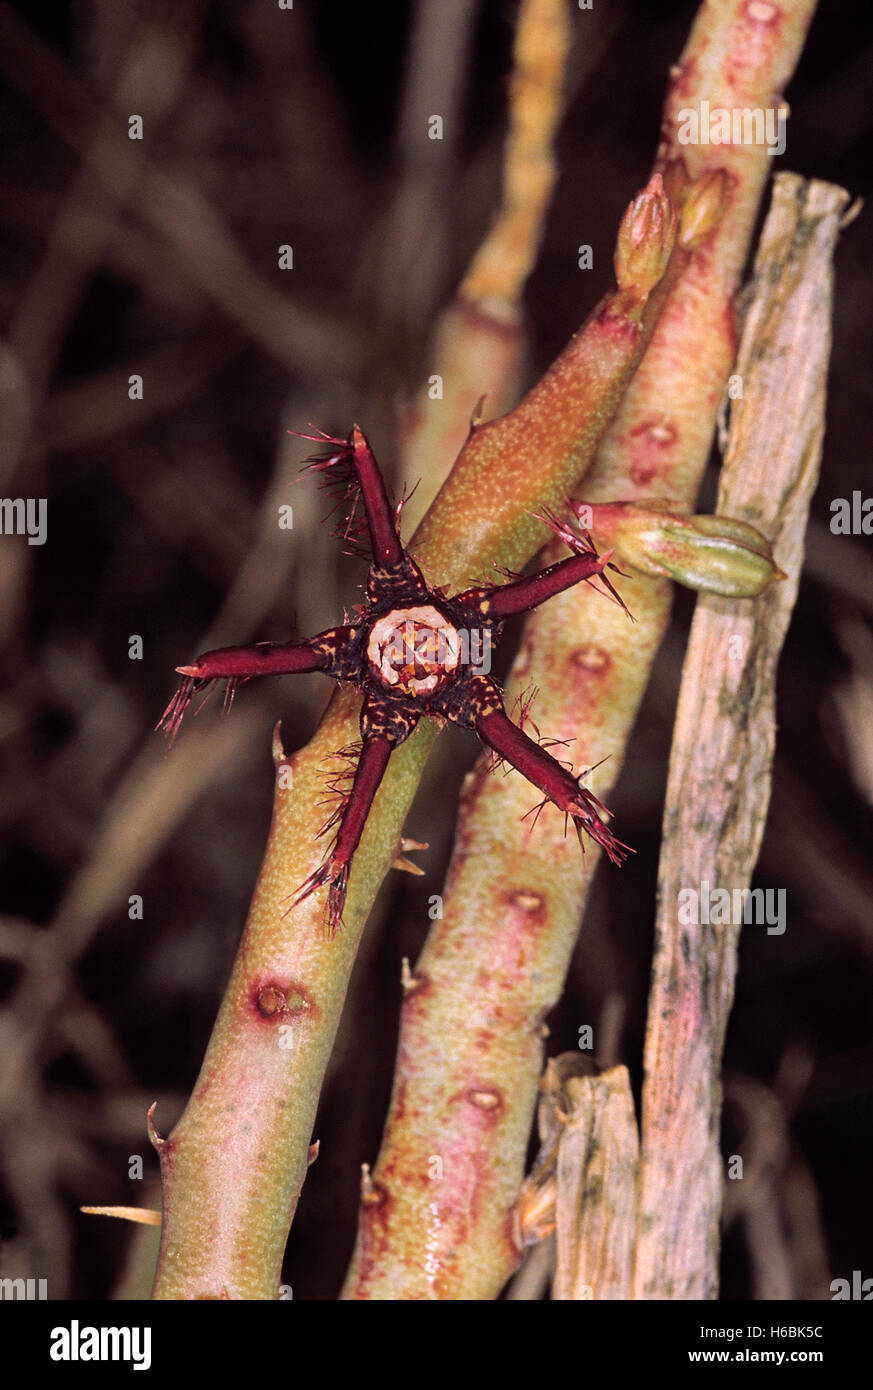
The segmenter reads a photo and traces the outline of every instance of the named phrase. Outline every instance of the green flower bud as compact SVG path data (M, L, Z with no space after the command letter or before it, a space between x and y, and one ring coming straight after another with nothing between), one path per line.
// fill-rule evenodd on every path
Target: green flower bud
M676 240L677 218L672 203L663 190L661 175L656 173L644 190L637 195L627 209L620 226L614 261L617 281L620 289L644 298L655 288L664 273Z
M719 515L680 515L680 504L655 500L642 503L627 502L598 505L574 504L579 515L587 520L599 544L614 547L616 560L650 576L669 577L688 588L735 598L757 597L771 581L787 577L774 562L770 542L754 527L737 519Z
M679 230L679 241L684 250L694 251L701 246L720 220L727 205L730 178L726 170L720 168L709 171L696 180L689 190L682 208Z

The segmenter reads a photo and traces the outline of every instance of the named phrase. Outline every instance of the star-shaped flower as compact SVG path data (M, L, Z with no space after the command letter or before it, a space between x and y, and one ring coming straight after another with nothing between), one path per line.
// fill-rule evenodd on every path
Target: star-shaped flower
M566 588L597 578L614 599L624 606L604 572L614 552L599 556L587 531L580 534L546 512L540 519L569 546L572 556L534 574L450 595L429 586L416 562L402 544L379 468L363 432L355 425L347 441L324 435L304 437L329 446L329 453L309 461L351 506L342 535L360 550L365 530L369 541L370 566L366 586L367 601L354 622L324 631L308 641L230 647L207 652L189 665L176 668L184 678L158 724L174 739L193 697L219 679L227 680L226 709L240 683L255 676L321 671L338 681L353 683L364 695L360 716L361 748L351 788L322 831L338 826L329 855L300 888L296 903L328 883L327 919L333 934L340 927L353 857L392 751L409 737L423 715L472 729L497 758L519 770L574 822L582 844L583 832L599 843L613 863L620 864L627 851L601 818L609 812L572 772L507 716L498 684L489 674L492 644L506 618L533 608ZM362 501L364 517L356 515Z

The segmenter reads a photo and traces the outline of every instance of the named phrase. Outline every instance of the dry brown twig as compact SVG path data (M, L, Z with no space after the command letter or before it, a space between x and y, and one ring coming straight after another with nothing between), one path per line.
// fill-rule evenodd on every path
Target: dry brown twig
M543 1079L539 1115L541 1149L535 1167L523 1185L517 1209L519 1240L536 1241L555 1231L555 1266L551 1297L563 1301L591 1300L621 1297L628 1284L632 1265L634 1213L639 1142L629 1077L625 1066L616 1066L594 1076L591 1062L580 1053L566 1053L550 1060Z
M633 1293L636 1298L713 1298L718 1288L718 1234L722 1180L718 1139L721 1102L721 1053L734 990L739 925L684 927L676 914L680 890L706 883L732 891L748 887L766 819L775 736L774 695L777 663L797 592L809 503L817 481L823 433L833 282L832 257L849 197L838 187L784 173L776 178L773 200L755 262L754 292L746 313L737 365L744 395L734 405L719 494L719 511L746 519L772 537L777 560L789 577L748 607L708 595L698 601L686 658L671 760L660 871L655 956L645 1057L640 1198Z
M623 1125L608 1139L606 1156L583 1142L556 1167L553 1198L558 1215L558 1262L553 1297L658 1299L714 1298L717 1294L722 1165L719 1144L722 1045L733 996L739 924L687 926L678 918L679 893L684 887L743 890L750 882L767 812L775 731L774 706L776 667L797 591L809 503L816 484L823 431L832 293L832 257L849 196L841 188L785 174L779 176L755 264L755 277L736 366L744 394L733 410L719 497L719 512L743 518L773 536L775 552L789 579L768 589L753 607L710 595L699 598L686 657L671 759L660 870L654 968L649 1010L639 1171ZM744 1194L761 1220L771 1223L770 1243L753 1245L761 1297L790 1297L794 1286L788 1245L760 1153L746 1155L755 1193ZM603 1097L591 1081L576 1085L578 1107L564 1120L585 1134L596 1133ZM622 1216L631 1260L602 1261L605 1232ZM629 1168L640 1187L635 1225L627 1200ZM538 1190L533 1173L524 1188L519 1211L530 1226L530 1192ZM618 1067L598 1080L609 1089L618 1086ZM625 1112L631 1105L624 1073ZM593 1182L605 1167L607 1181Z

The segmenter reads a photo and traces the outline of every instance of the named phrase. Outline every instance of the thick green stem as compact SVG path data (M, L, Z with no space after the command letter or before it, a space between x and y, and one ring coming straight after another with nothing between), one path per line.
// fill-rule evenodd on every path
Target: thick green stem
M154 1135L161 1161L164 1217L161 1251L154 1293L157 1298L270 1298L276 1295L284 1246L305 1173L316 1105L361 931L381 880L397 854L404 818L435 731L432 725L418 730L396 754L378 794L352 872L343 931L332 942L324 937L322 890L288 911L289 898L324 855L317 836L324 819L325 778L332 754L357 738L357 698L343 693L335 698L312 742L288 761L277 751L276 799L271 833L244 935L195 1090L175 1131L166 1141ZM451 475L415 538L413 549L429 581L460 589L497 564L520 568L542 543L546 529L528 513L543 506L557 507L585 470L651 335L663 299L657 287L673 242L672 212L657 179L632 207L656 214L635 252L637 262L623 274L622 288L606 296L548 373L511 414L473 431Z
M513 1203L521 1182L542 1060L541 1020L559 998L598 853L590 849L580 867L578 844L563 838L563 819L546 806L534 833L521 819L534 800L521 777L489 777L481 763L468 783L441 919L430 933L404 1004L395 1087L373 1184L381 1202L365 1201L345 1296L360 1299L494 1298L521 1256L513 1237ZM586 479L584 495L593 502L657 495L693 501L709 450L717 408L735 352L733 299L771 161L762 146L678 146L677 110L704 101L723 106L770 106L793 70L815 5L809 0L784 8L717 0L702 7L667 98L659 162L681 195L690 181L722 167L729 173L727 207L715 233L697 250L665 308L653 342ZM615 778L669 613L670 583L635 577L622 581L622 593L637 621L632 630L621 611L585 589L559 596L533 615L509 684L510 697L532 682L541 688L533 714L544 735L575 740L566 753L588 766L609 755L589 785L604 797ZM670 164L681 153L686 168Z

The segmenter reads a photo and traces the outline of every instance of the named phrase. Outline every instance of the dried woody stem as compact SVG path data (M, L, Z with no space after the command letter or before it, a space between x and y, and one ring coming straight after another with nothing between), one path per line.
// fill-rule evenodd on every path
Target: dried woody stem
M589 849L580 873L576 844L563 838L563 820L547 806L533 835L522 818L531 806L530 790L519 777L492 777L481 763L467 783L441 921L435 923L408 987L404 1004L394 1093L372 1188L360 1211L359 1237L344 1291L347 1298L494 1298L520 1258L513 1209L520 1186L542 1062L542 1019L560 996L597 854ZM657 165L680 202L693 179L714 199L727 180L726 206L717 228L694 252L664 310L653 341L585 480L585 500L598 503L656 495L693 503L710 447L716 412L735 353L733 300L771 160L761 146L678 145L678 110L707 99L714 108L771 106L793 71L814 7L812 0L785 9L720 0L702 7L668 92ZM598 597L573 592L555 599L532 616L507 689L519 697L532 680L539 684L536 724L556 740L571 740L589 765L609 757L588 783L602 798L613 781L669 615L669 582L633 578L620 586L636 621L631 634L624 614Z
M523 1186L516 1213L519 1236L533 1246L525 1265L511 1284L508 1296L519 1286L544 1247L533 1243L550 1238L552 1298L564 1301L598 1299L626 1298L632 1270L639 1138L629 1076L625 1066L614 1066L596 1076L592 1061L577 1051L549 1059L542 1082L538 1111L540 1152ZM544 1289L539 1289L531 1296L541 1299Z
M732 406L730 436L720 483L719 508L767 531L788 578L750 607L705 594L698 601L685 662L671 757L659 878L656 943L646 1036L640 1181L633 1297L651 1299L703 1299L717 1296L722 1163L719 1147L722 1051L737 970L738 924L683 926L678 915L679 890L706 882L731 893L748 887L766 820L775 735L774 692L777 664L796 597L810 500L817 482L823 434L833 280L832 257L849 195L836 186L779 174L755 264L754 294L745 319L737 366L744 396Z
M381 880L398 852L403 820L434 733L423 725L395 752L363 834L350 881L343 930L331 940L324 935L322 895L313 893L289 910L289 898L318 866L326 773L337 750L345 748L358 736L359 698L344 692L334 699L311 744L290 758L276 745L276 794L270 838L237 959L193 1096L170 1138L151 1133L161 1159L164 1215L161 1252L154 1293L159 1298L265 1298L275 1296L287 1234L306 1169L316 1106L361 930ZM520 569L543 542L543 524L532 515L537 508L555 508L585 470L651 335L672 274L668 265L676 224L657 178L630 208L622 227L621 285L603 299L554 365L510 415L473 430L454 469L414 540L414 553L430 583L457 588L493 564Z
M733 413L718 506L772 532L790 582L776 586L753 608L706 594L698 604L686 659L672 754L659 882L656 942L645 1064L642 1165L638 1170L637 1129L627 1072L618 1067L598 1078L574 1076L581 1058L568 1054L547 1067L542 1105L563 1106L563 1121L545 1129L540 1157L522 1189L519 1220L530 1240L554 1230L557 1258L554 1298L692 1299L716 1296L722 1178L718 1139L721 1104L721 1054L734 985L738 926L682 926L676 909L679 889L703 882L733 892L748 886L766 816L774 738L774 682L779 653L796 594L808 507L818 472L830 331L831 259L847 195L835 187L780 175L757 258L755 287L738 359L745 394ZM784 1254L764 1227L753 1234L761 1262L784 1275ZM609 1133L602 1119L615 1114Z
M626 1067L616 1066L598 1076L568 1078L565 1083L567 1095L567 1114L557 1116L559 1128L555 1166L556 1265L553 1292L554 1299L575 1301L593 1298L595 1289L600 1300L624 1298L633 1260L633 1239L639 1142L632 1093Z

